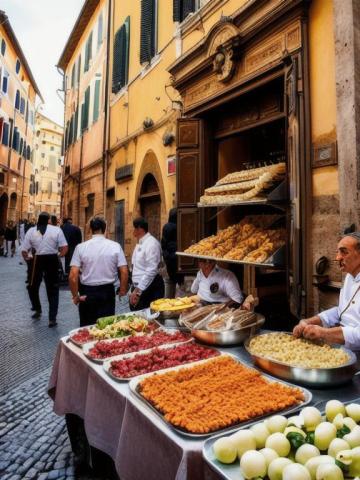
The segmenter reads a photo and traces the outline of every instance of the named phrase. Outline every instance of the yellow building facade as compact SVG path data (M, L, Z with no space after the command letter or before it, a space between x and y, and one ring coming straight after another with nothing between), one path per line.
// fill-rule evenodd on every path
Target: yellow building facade
M268 132L277 128L283 157L293 164L289 221L292 225L287 273L283 283L291 304L289 309L298 316L317 308L324 308L331 300L331 295L313 286L316 281L316 263L322 255L329 260L328 272L334 285L341 278L332 257L340 231L336 120L337 98L335 75L335 23L333 2L329 0L298 1L272 0L265 2L248 2L244 0L180 1L145 1L139 2L114 2L112 33L112 90L110 94L110 116L109 167L106 186L109 197L114 195L117 239L124 243L128 258L133 248L131 219L140 214L148 217L151 231L158 237L171 207L179 206L179 249L184 248L207 233L205 213L198 210L196 202L207 182L192 187L198 198L182 203L179 195L196 177L197 163L190 167L187 176L172 176L173 159L177 149L177 172L187 163L181 159L184 152L210 158L212 148L217 149L219 165L227 155L238 156L240 143L235 137L235 127L228 124L239 122L238 131L260 131L260 125L269 123ZM207 143L208 152L192 142L183 151L177 122L180 118L204 122L209 128L196 133L201 136L214 137L214 128L230 129L217 135L225 140ZM242 100L248 92L265 96L273 89L282 105L271 118L271 99L264 100L263 111L255 114L256 101L251 105L251 93L246 98L246 111L242 112ZM185 271L194 271L195 266L184 260L181 268ZM232 170L236 169L236 160L225 160ZM216 56L224 53L220 66L216 65ZM148 56L141 51L145 44ZM293 99L294 112L289 105ZM119 63L116 56L125 58ZM296 145L292 153L289 145ZM177 142L170 140L176 134ZM190 210L193 216L185 217Z
M34 196L34 215L36 219L41 212L46 211L52 215L60 216L60 211L62 187L62 169L63 171L62 151L63 127L37 111L35 121L35 131L34 142L33 165L34 171L33 175L32 192Z
M0 226L4 226L7 220L17 221L22 218L30 218L33 214L33 207L30 187L32 171L33 139L35 121L36 95L41 96L29 66L5 12L0 11Z
M65 110L64 123L64 189L62 203L62 215L72 217L74 224L78 224L87 233L86 226L92 215L103 213L106 197L103 193L106 174L104 152L106 148L105 141L107 137L106 105L107 99L106 91L107 57L108 1L86 1L82 9L58 62L58 66L64 73Z
M236 219L231 211L221 213L199 208L197 203L204 190L225 173L243 168L245 163L286 160L288 168L288 196L285 214L288 242L284 272L247 272L244 288L256 283L256 277L263 275L266 291L281 292L294 316L301 316L330 305L337 294L341 279L333 254L339 234L352 220L358 228L356 176L347 176L355 183L348 190L343 173L348 158L357 158L349 150L351 142L346 136L357 125L353 118L343 125L340 121L355 102L347 90L343 57L351 59L351 40L341 42L346 51L340 51L339 42L344 32L351 36L356 20L345 29L340 27L351 15L343 13L344 6L337 0L268 0L264 2L241 0L181 0L103 1L87 0L59 63L64 70L67 83L65 122L69 130L76 103L94 77L90 73L78 90L70 88L73 66L90 33L94 30L101 8L110 13L108 35L108 70L103 69L104 123L100 129L105 137L92 125L69 144L66 133L64 214L78 214L80 226L84 226L91 213L105 213L108 223L108 235L122 244L129 260L133 249L132 220L140 214L148 219L151 233L158 237L172 207L178 206L178 247L181 251L191 243ZM183 258L178 266L185 272L195 272L195 262ZM350 190L355 200L350 206L345 197ZM334 293L322 286L323 281L328 283Z

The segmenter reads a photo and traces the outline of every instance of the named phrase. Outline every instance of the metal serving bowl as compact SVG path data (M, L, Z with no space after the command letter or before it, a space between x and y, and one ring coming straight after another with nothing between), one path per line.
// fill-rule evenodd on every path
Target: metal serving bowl
M277 377L296 383L316 388L323 388L336 386L350 381L353 377L357 370L356 366L357 358L355 354L350 350L338 345L333 345L334 348L342 348L349 356L349 361L345 364L338 367L324 368L315 368L297 367L265 357L251 353L249 345L251 340L249 338L244 345L246 349L252 357L254 364L258 366L263 370ZM289 333L287 332L276 332L279 333ZM265 333L258 335L264 335Z
M221 331L217 331L194 329L191 330L191 334L198 340L206 344L223 346L230 345L234 345L243 343L250 335L254 335L259 328L263 325L265 321L265 317L263 315L256 313L256 323L245 327L234 330Z

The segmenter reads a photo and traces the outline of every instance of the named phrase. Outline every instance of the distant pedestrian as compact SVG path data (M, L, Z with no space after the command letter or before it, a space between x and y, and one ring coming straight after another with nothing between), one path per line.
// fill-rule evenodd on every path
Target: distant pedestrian
M30 228L26 234L22 247L22 253L23 257L27 262L29 259L29 250L35 251L30 282L28 288L29 294L33 309L35 312L31 318L40 318L42 311L39 295L39 290L43 276L45 283L49 306L49 327L53 327L57 325L56 319L58 311L59 297L58 264L58 256L64 256L67 251L67 242L61 229L50 224L50 215L46 212L42 212L38 218L37 226Z
M132 282L131 293L129 297L130 307L131 310L138 310L148 308L151 302L164 296L164 283L163 279L159 273L159 268L161 260L161 247L159 241L148 232L148 223L144 218L140 217L133 221L134 230L133 235L138 241L132 256Z
M58 220L56 216L57 215L51 215L51 225L56 226L58 226Z
M68 217L63 219L63 223L62 228L63 232L68 244L68 251L65 257L65 274L68 275L70 271L70 262L74 252L76 246L82 242L82 236L81 231L79 227L72 224L72 218Z
M10 252L11 253L11 257L13 257L15 253L16 249L17 231L16 224L12 221L8 221L5 231L5 244L6 248L5 255L3 256L8 256Z
M118 276L120 280L119 297L127 295L128 285L128 266L122 249L119 243L105 238L106 222L102 217L94 217L90 222L90 229L92 233L92 238L76 246L71 262L69 281L73 303L79 306L80 326L84 326L94 324L98 318L115 315L115 282Z
M176 254L177 248L177 208L172 208L169 213L168 223L163 226L161 242L162 252L163 258L167 268L168 279L165 279L165 294L166 298L171 298L175 297L176 285L182 285L184 282L184 275L178 273L177 266L177 258Z

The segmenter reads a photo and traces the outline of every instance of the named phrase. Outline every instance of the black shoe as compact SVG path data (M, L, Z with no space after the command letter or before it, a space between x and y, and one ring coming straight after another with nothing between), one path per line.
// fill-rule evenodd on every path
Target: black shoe
M36 311L35 309L35 313L31 316L31 318L36 319L40 318L42 313L41 311Z
M50 320L48 326L50 328L57 326L57 324L56 320Z
M37 310L33 307L31 307L31 311L35 311Z

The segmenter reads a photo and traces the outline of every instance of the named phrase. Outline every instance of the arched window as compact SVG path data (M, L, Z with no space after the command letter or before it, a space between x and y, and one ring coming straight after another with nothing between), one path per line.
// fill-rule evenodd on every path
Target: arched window
M20 91L18 90L16 90L15 103L15 107L18 111L20 108Z
M17 74L19 73L21 64L20 65L20 60L18 59L17 58L16 63L15 69Z

